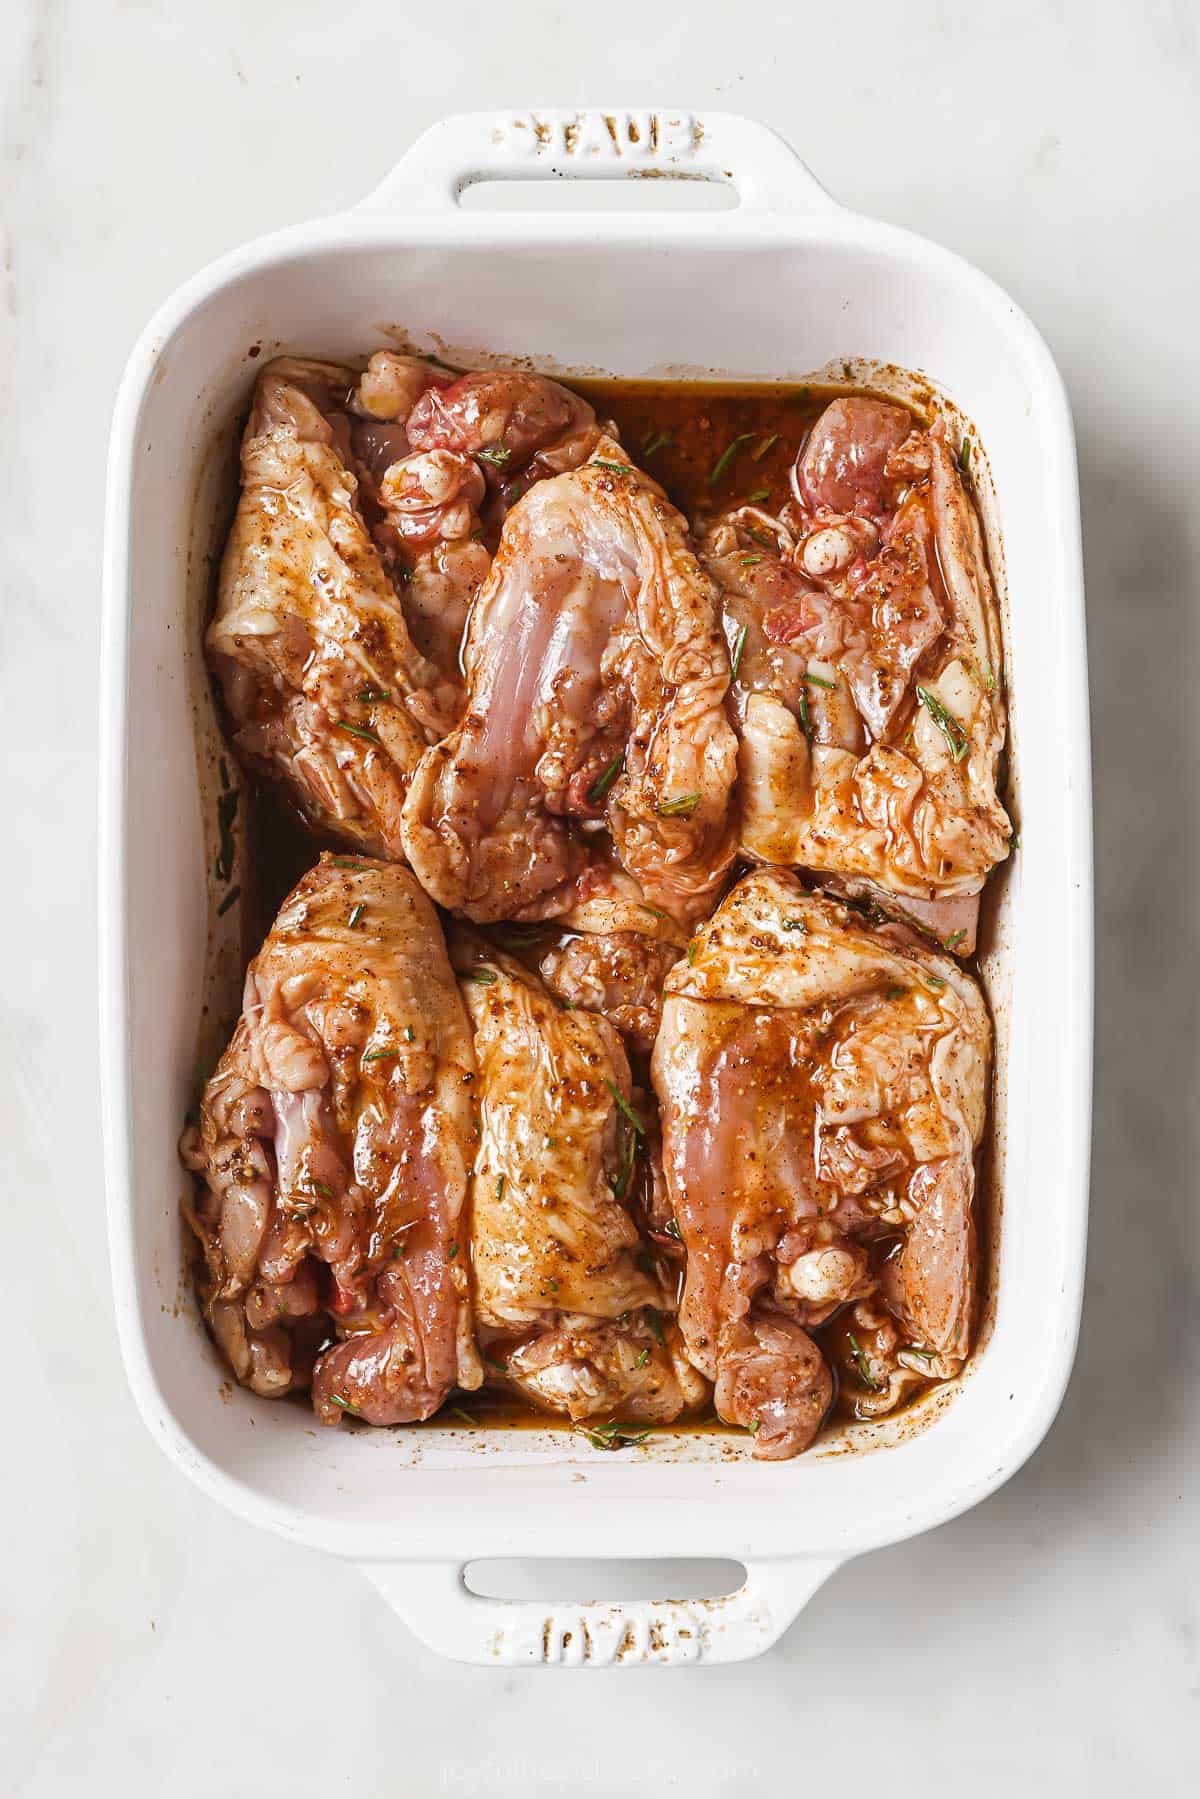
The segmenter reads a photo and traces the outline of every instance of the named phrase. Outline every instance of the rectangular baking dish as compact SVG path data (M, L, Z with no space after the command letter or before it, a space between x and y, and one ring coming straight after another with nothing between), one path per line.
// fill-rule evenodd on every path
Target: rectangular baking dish
M730 114L600 113L458 116L427 132L370 198L347 213L275 234L227 256L178 290L151 322L131 355L115 406L108 484L102 708L100 931L106 1168L116 1309L128 1376L147 1424L168 1455L208 1493L245 1519L363 1565L420 1638L448 1655L481 1662L631 1663L742 1659L766 1648L840 1562L944 1522L996 1489L1036 1448L1061 1402L1076 1342L1084 1266L1091 1046L1091 848L1084 624L1074 443L1063 384L1037 331L997 286L944 249L836 206L779 137ZM1011 709L1011 784L1021 847L990 898L983 971L997 1025L999 1073L989 1167L991 1284L983 1340L963 1379L890 1426L843 1428L793 1463L754 1465L732 1437L665 1432L619 1456L558 1430L319 1430L302 1407L264 1402L224 1381L183 1280L176 1138L194 1087L201 1008L237 1010L237 910L215 915L213 771L218 747L199 646L210 553L228 492L236 430L261 354L358 354L400 340L474 361L531 356L547 370L861 379L960 413L981 449L974 464L1005 614ZM746 1565L746 1585L723 1599L556 1606L486 1600L468 1590L462 1570L474 1557L729 1557ZM739 202L728 212L490 212L459 207L465 186L479 179L624 179L662 175L725 182Z

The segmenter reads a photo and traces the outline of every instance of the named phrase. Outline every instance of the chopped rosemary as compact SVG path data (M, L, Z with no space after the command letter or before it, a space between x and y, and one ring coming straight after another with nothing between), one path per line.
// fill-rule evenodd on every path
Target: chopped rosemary
M532 947L541 941L543 927L538 924L530 924L514 922L504 924L496 928L493 933L494 938L504 949L516 951Z
M943 947L948 951L953 951L957 944L961 942L966 937L967 933L965 929L960 929L944 940Z
M227 883L231 876L235 854L232 828L240 802L240 790L229 786L217 798L217 819L219 839L219 846L215 864L217 878Z
M811 720L807 694L802 691L799 697L798 710L799 722L805 738L811 742L812 734Z
M773 433L762 440L750 453L752 459L759 462L779 440L779 433Z
M629 1128L622 1115L618 1123L618 1170L615 1178L610 1180L609 1184L615 1198L623 1201L627 1195L637 1159L637 1133Z
M882 1384L875 1380L871 1372L866 1356L854 1334L848 1332L848 1338L857 1372L862 1385L872 1392L883 1391Z
M356 695L356 699L363 704L383 703L390 699L390 691L369 686L360 690Z
M486 1365L494 1371L503 1375L507 1373L505 1365L485 1355L483 1359Z
M604 797L609 788L623 771L625 762L625 753L623 749L604 770L588 791L587 797L590 804L598 805Z
M614 1100L619 1110L639 1137L644 1136L644 1127L636 1114L622 1095L614 1082L608 1077L604 1077L604 1084Z
M748 628L744 623L740 628L736 639L731 664L731 677L733 681L737 679L746 640Z
M669 431L658 431L645 441L643 448L643 455L647 457L654 454L660 449L673 442L673 434Z
M945 737L951 749L953 762L957 763L963 760L969 748L969 740L964 727L936 696L919 684L916 689L918 700L924 705L933 721Z
M310 1177L309 1183L314 1190L323 1197L331 1199L334 1197L333 1190L330 1186L318 1180L314 1177Z
M458 1418L471 1429L477 1428L477 1421L461 1407L450 1407L448 1410L451 1416Z
M479 967L469 971L466 978L476 984L487 986L495 984L497 977L495 971L485 967Z
M742 444L751 441L755 434L751 432L735 436L718 459L708 479L708 486L715 487L733 460Z
M365 910L365 906L362 902L358 902L352 909L349 915L348 922L348 928L354 928L362 917Z
M351 871L359 871L362 865L359 861L342 858L336 858L332 860L331 865L336 868Z
M400 1053L396 1047L386 1047L365 1053L362 1059L365 1062L372 1062L395 1058Z
M605 468L614 472L625 473L634 473L631 465L600 459L593 459L589 466Z
M339 1395L335 1394L331 1396L333 1403L349 1415L356 1417L361 1417L362 1415L358 1409L348 1401Z
M961 443L957 463L960 475L964 481L969 481L971 476L971 465L972 443L970 437L964 437Z
M336 720L337 728L357 738L378 746L382 747L382 739L371 729L355 725L343 719Z
M476 458L499 468L504 468L511 459L512 451L501 442L478 449L475 453Z
M811 671L806 671L802 677L806 683L829 690L836 690L838 684L836 679L831 680L825 677L817 675Z
M754 490L747 495L747 504L757 504L770 498L770 488L760 488Z
M887 988L885 996L888 1000L895 1000L906 996L908 990L903 986L898 985Z
M450 1247L448 1254L448 1259L452 1261L456 1259L459 1252L459 1245L456 1241Z
M739 565L744 568L754 566L760 564L763 560L762 554L754 554L752 555L744 555L739 558Z
M682 1242L682 1236L677 1221L672 1217L664 1227L664 1234L669 1236L677 1241Z
M1009 847L1010 851L1016 851L1020 846L1020 832L1013 832L1009 840Z
M495 1201L498 1203L502 1198L504 1192L506 1181L506 1176L502 1173L497 1180L495 1190Z
M646 1320L653 1335L659 1344L665 1346L665 1335L664 1335L661 1315L657 1308L647 1305L644 1309Z
M694 811L700 800L700 792L694 792L662 803L657 808L658 816L667 817L681 815L687 815Z
M753 1435L757 1435L761 1427L761 1419L755 1418L746 1428L749 1434Z
M640 1369L645 1366L649 1359L650 1355L650 1351L647 1346L638 1355L635 1366Z
M610 1422L596 1426L579 1425L575 1428L582 1434L598 1449L616 1451L645 1441L651 1433L647 1430L637 1431L616 1422Z
M405 1029L405 1037L407 1042L412 1043L415 1038L414 1028L409 1024Z
M687 960L689 964L694 966L697 946L694 941L688 944L687 949Z
M926 974L925 979L928 985L932 990L937 991L943 990L946 985L945 979L932 974Z
M668 914L660 909L643 902L638 903L638 909L642 910L651 916L657 919L669 922Z
M241 892L240 884L229 889L217 908L217 917L223 916L240 898Z
M798 931L807 934L808 928L806 921L800 918L790 917L782 920L782 928L786 931Z

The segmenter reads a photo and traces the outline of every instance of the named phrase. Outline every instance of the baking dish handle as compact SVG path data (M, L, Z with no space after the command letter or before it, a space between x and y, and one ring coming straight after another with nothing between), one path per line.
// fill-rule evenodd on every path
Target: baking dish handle
M596 110L585 111L487 112L454 115L431 127L412 145L382 184L361 202L358 210L406 214L453 211L466 187L483 180L572 180L669 178L715 182L735 188L743 211L793 213L836 210L836 206L785 140L764 124L735 114Z
M747 1579L737 1591L719 1598L547 1604L543 1602L484 1598L466 1587L464 1566L456 1563L363 1563L363 1571L423 1644L449 1659L497 1667L540 1665L590 1667L732 1663L757 1657L775 1643L813 1595L840 1564L827 1559L807 1558L744 1563Z

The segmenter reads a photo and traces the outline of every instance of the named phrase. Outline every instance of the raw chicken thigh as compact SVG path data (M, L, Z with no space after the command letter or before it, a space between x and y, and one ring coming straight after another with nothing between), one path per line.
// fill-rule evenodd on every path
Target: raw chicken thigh
M965 955L974 949L979 895L989 870L1007 854L1011 827L997 795L997 768L1005 732L999 624L979 526L940 422L922 432L903 408L868 398L835 399L816 422L793 470L794 499L777 518L750 504L738 507L711 526L704 541L704 559L726 594L726 628L737 670L732 699L738 728L742 852L758 861L799 866L841 879L847 892L878 897Z
M424 750L452 728L461 711L462 685L418 650L361 508L355 438L363 455L387 453L355 417L357 375L341 365L286 359L270 364L259 378L241 449L242 493L221 567L217 607L205 639L209 659L223 686L236 748L244 761L283 784L312 825L369 852L400 854L400 812L408 779Z
M508 513L493 568L472 612L465 652L469 692L466 718L447 740L428 752L414 777L404 812L403 839L410 864L438 903L478 921L556 916L595 896L620 895L632 881L638 902L685 922L710 909L736 848L731 808L737 743L723 711L730 671L715 588L689 549L685 522L650 479L630 465L618 441L602 436L583 467L539 482Z
M478 370L424 393L408 421L408 435L415 449L438 450L473 457L486 469L490 487L500 497L502 513L536 481L577 467L590 456L601 436L592 408L584 399L544 376L521 370Z
M465 932L451 948L474 1029L478 1063L481 1141L472 1179L471 1224L477 1326L489 1369L539 1406L582 1421L616 1413L628 1421L668 1421L704 1401L708 1390L685 1356L654 1258L640 1239L628 1208L645 1124L635 1106L627 1061L617 1032L602 1017L560 1007L532 972Z
M461 686L460 649L469 609L490 568L491 554L485 543L481 512L487 488L482 470L471 457L445 447L416 447L410 435L414 411L425 398L450 388L455 376L420 359L383 350L373 355L352 399L351 440L360 472L364 512L387 573L398 591L414 643L455 689Z
M542 978L556 997L571 1004L600 1014L618 1029L628 1048L644 1058L650 1055L660 1025L663 984L667 973L678 958L679 948L673 941L630 930L590 934L571 934L548 948L539 965Z
M831 1320L842 1376L859 1416L890 1409L917 1380L956 1374L970 1348L975 1290L974 1155L985 1121L990 1025L977 985L949 958L936 955L902 925L873 928L841 902L807 893L790 874L762 869L741 880L668 978L663 1023L653 1057L653 1082L661 1108L665 1180L688 1262L679 1319L691 1359L715 1384L719 1415L754 1431L756 1457L792 1456L812 1441L833 1396L830 1374L808 1331Z
M329 1425L348 1412L378 1425L424 1419L438 1409L452 1386L475 1388L483 1376L472 1333L464 1206L475 1138L471 1099L475 1068L471 1036L435 911L407 870L389 864L325 855L290 895L246 977L242 1017L203 1095L199 1124L184 1137L183 1158L204 1183L189 1217L204 1254L203 1304L215 1338L239 1380L266 1397L311 1384L315 1411Z

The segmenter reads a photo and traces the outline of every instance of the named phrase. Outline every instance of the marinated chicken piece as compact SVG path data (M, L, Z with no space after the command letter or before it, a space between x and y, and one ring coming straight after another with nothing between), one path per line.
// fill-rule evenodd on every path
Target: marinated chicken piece
M641 1241L629 1211L643 1126L633 1107L629 1068L618 1034L604 1018L560 1007L531 970L466 933L453 940L452 954L475 1033L482 1137L472 1177L471 1202L476 1319L489 1368L535 1403L578 1420L618 1412L624 1417L668 1421L708 1392L684 1355L653 1256Z
M1005 732L999 624L979 524L940 423L922 432L902 407L851 396L832 403L817 421L792 474L796 499L776 518L748 504L720 518L704 539L704 559L726 593L726 632L738 671L731 700L738 729L742 850L756 861L800 866L839 878L851 893L879 900L966 955L975 948L979 895L989 870L1007 854L1011 829L995 787Z
M583 398L542 375L516 370L480 370L460 376L449 385L426 392L414 409L408 426L411 444L420 450L449 452L472 458L485 470L495 501L490 513L497 526L510 506L537 481L578 467L593 453L601 434L591 407Z
M825 1339L833 1360L842 1372L841 1400L856 1419L865 1420L885 1416L934 1381L954 1378L961 1368L961 1361L906 1342L903 1327L875 1295L847 1307L832 1323Z
M797 460L795 479L798 500L815 514L823 509L831 513L878 519L885 510L889 455L908 439L913 429L913 417L902 407L866 397L848 396L831 401L815 424Z
M241 450L242 493L220 572L217 608L205 638L209 660L222 682L237 751L247 763L284 784L311 824L366 851L393 856L400 854L399 818L408 779L424 750L451 729L461 710L461 689L417 650L360 508L350 407L356 375L340 365L286 359L270 364L259 378Z
M669 939L656 938L638 930L566 935L547 949L539 964L543 980L556 998L606 1017L619 1031L629 1047L644 1057L650 1055L660 1023L663 982L679 955L679 946Z
M350 440L355 463L368 495L374 497L389 467L411 454L413 448L405 425L418 402L427 391L444 387L456 380L453 373L416 356L382 350L373 354L349 397Z
M407 869L326 854L290 895L246 977L242 1018L203 1095L199 1123L183 1140L184 1161L203 1181L189 1218L205 1253L202 1299L214 1336L240 1380L267 1396L310 1384L321 1421L336 1425L344 1411L382 1425L430 1417L454 1385L472 1389L483 1378L472 1331L464 1204L475 1136L471 1097L475 1068L471 1035L435 911Z
M740 881L667 979L663 1021L653 1057L653 1078L662 1116L665 1177L688 1262L679 1319L692 1361L714 1382L720 1415L754 1430L757 1457L790 1456L810 1443L831 1398L830 1376L807 1332L865 1301L888 1318L909 1365L943 1375L958 1371L970 1347L975 1288L974 1159L985 1115L990 1029L982 997L970 976L899 924L875 929L840 902L806 892L790 873L760 869ZM885 1383L865 1386L852 1342L842 1372L847 1389L878 1402Z
M617 1415L623 1423L668 1423L708 1402L709 1386L691 1364L676 1321L657 1316L652 1325L645 1312L622 1323L593 1323L578 1319L532 1336L505 1356L503 1379L498 1384L508 1386L541 1409L567 1415L574 1423Z
M414 449L408 430L409 418L422 397L445 391L457 377L415 357L384 351L373 355L351 402L356 415L351 426L351 439L364 488L364 512L387 572L400 594L402 606L415 646L455 688L461 685L460 649L469 609L490 568L491 554L485 543L481 512L487 486L473 458L446 448Z
M650 479L630 466L618 442L602 437L590 462L572 472L539 482L508 514L492 571L473 609L464 653L470 700L462 725L423 758L406 803L402 835L410 864L437 903L477 921L562 915L627 875L637 884L639 901L684 922L706 912L731 862L736 842L730 811L737 744L723 711L730 666L719 626L718 594L689 549L685 522Z

